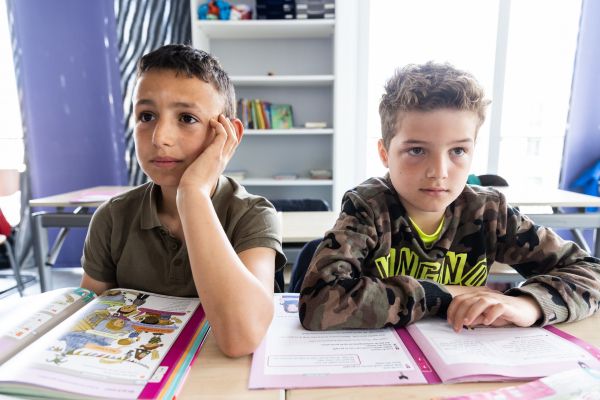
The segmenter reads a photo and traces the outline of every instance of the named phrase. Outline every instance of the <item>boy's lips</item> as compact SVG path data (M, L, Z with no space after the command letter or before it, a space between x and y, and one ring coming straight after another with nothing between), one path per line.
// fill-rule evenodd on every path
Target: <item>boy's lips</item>
M161 167L171 167L181 162L182 161L171 157L157 157L155 158L150 160L151 163L156 166Z
M445 194L449 192L449 190L444 188L438 187L434 187L430 188L422 188L419 190L429 195L433 195L433 196Z

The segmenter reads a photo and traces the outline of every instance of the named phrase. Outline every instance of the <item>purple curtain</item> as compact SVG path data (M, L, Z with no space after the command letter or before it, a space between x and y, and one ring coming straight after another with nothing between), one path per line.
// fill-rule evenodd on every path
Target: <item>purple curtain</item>
M124 185L128 181L124 157L124 132L114 6L112 0L83 1L79 0L7 0L16 71L25 131L26 159L29 176L31 197L36 198L101 185ZM69 234L56 266L79 266L85 230L79 229Z
M600 24L596 23L600 20L600 2L593 0L584 0L582 4L582 10L577 48L575 60L568 128L566 134L563 153L563 161L561 173L560 188L567 190L572 190L572 184L585 170L591 167L600 160L600 54L598 50L600 45ZM593 246L593 234L591 230L584 231L584 236L589 245ZM572 239L570 232L560 231L561 236Z

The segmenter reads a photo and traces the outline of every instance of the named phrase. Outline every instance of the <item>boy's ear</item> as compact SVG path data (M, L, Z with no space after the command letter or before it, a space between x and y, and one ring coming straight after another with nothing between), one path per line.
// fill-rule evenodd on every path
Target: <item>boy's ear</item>
M385 168L389 168L388 163L388 153L385 147L383 139L379 139L378 142L378 151L380 159Z
M240 119L236 118L235 118L230 121L232 122L235 129L238 143L241 141L244 132L244 128L243 124Z

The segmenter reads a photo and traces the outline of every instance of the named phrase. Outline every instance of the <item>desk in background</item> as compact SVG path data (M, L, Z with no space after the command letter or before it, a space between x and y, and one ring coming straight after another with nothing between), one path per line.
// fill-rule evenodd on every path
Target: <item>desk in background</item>
M36 212L32 214L35 261L39 271L41 291L47 290L46 268L52 266L69 229L73 227L88 227L94 208L101 204L103 200L132 188L125 186L100 186L92 188L31 200L30 207L53 207L56 211L48 212ZM590 252L600 257L600 213L585 213L563 214L559 212L561 207L574 207L580 209L587 207L600 207L600 197L596 197L557 189L523 190L511 187L497 188L504 193L510 204L517 207L534 206L548 206L553 208L555 214L528 214L536 223L554 228L576 229L583 228L596 229L594 247ZM300 244L323 236L324 232L332 227L337 217L337 212L325 212L318 211L314 212L282 212L283 238L284 244ZM57 227L61 229L49 252L46 228ZM67 208L75 208L69 212Z
M122 193L132 188L127 186L100 186L31 200L29 204L32 209L43 207L54 208L55 210L50 212L42 211L32 212L32 219L34 258L39 274L41 292L48 290L47 279L47 268L53 266L70 228L83 227L88 227L95 208L99 206L104 200ZM59 232L50 250L48 250L48 237L46 229L51 227L60 228ZM75 210L66 210L71 208Z
M600 258L600 212L592 213L583 212L566 214L561 212L560 208L569 207L580 209L587 207L600 207L600 198L583 194L556 189L532 190L523 190L511 187L498 187L497 189L505 195L510 205L517 207L551 207L554 212L545 214L531 213L526 213L536 224L554 228L573 229L595 229L594 247L589 252ZM323 236L324 232L330 229L337 218L337 212L297 212L295 213L283 213L282 219L283 223L283 241L290 243L300 243L309 241ZM584 247L585 243L577 243Z

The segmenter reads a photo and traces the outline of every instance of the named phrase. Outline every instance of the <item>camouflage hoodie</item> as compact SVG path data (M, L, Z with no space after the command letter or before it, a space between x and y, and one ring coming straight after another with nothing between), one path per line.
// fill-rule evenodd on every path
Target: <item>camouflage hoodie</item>
M445 288L445 284L477 286L485 285L490 267L494 261L509 264L527 279L521 287L508 290L505 294L515 296L526 294L533 296L542 308L543 316L538 325L583 319L600 309L600 260L589 255L572 242L564 241L550 229L536 225L527 217L506 204L505 197L495 189L467 185L460 196L446 209L441 236L429 248L425 248L418 234L413 229L395 190L387 176L383 178L371 178L345 194L340 215L334 227L326 233L313 258L302 285L299 316L303 327L312 330L359 328L376 328L406 325L429 315L444 316L452 297Z

